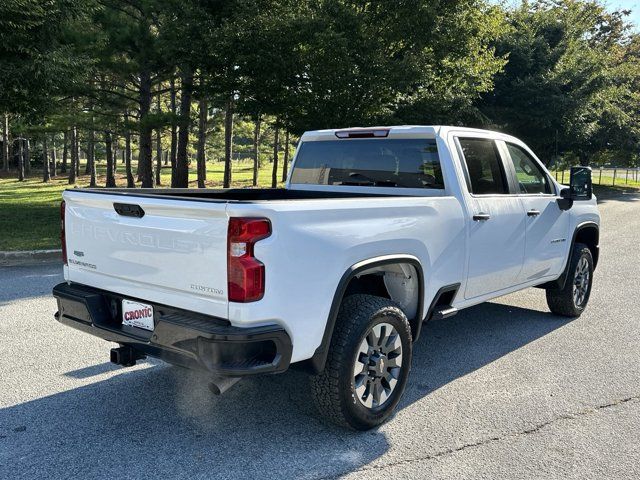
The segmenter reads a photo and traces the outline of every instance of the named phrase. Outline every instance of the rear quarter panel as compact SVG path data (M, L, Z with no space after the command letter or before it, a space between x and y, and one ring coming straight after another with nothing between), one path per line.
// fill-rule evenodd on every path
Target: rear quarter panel
M272 236L255 244L255 256L266 265L266 290L262 300L245 304L229 302L229 319L234 325L242 326L277 323L283 326L292 337L294 347L292 361L299 361L311 357L321 342L333 298L342 276L353 264L385 255L402 254L416 257L422 265L425 281L424 292L426 307L441 285L461 282L465 253L465 226L462 209L458 200L451 196L435 197L392 197L257 203L247 204L228 204L228 216L267 217L272 221Z

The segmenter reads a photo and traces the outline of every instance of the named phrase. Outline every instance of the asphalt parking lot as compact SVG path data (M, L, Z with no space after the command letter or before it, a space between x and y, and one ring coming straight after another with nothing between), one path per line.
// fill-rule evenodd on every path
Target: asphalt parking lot
M59 266L11 267L0 269L0 478L331 478L343 476L355 478L640 478L640 194L602 200L601 258L589 307L581 318L570 321L549 314L542 290L532 289L463 311L455 317L427 324L417 345L407 392L395 417L379 429L368 433L346 432L318 421L310 401L305 376L295 373L244 380L220 397L214 397L198 375L151 360L125 370L108 363L110 345L54 322L55 303L49 291L61 278Z

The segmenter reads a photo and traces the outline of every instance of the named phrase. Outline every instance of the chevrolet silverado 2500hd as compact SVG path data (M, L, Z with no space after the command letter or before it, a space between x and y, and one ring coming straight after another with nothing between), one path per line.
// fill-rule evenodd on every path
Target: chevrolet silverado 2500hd
M322 415L339 424L357 429L372 428L387 419L400 399L409 374L413 345L424 321L452 316L462 309L531 286L544 287L552 313L578 317L586 307L598 258L599 218L588 169L573 169L570 188L557 183L531 150L517 139L500 133L456 127L403 126L312 131L301 136L285 189L200 190L176 189L78 189L65 191L61 211L65 282L55 287L59 322L118 344L111 352L112 362L127 366L149 354L170 363L206 371L218 394L244 375L282 372L291 367L310 372L313 397Z

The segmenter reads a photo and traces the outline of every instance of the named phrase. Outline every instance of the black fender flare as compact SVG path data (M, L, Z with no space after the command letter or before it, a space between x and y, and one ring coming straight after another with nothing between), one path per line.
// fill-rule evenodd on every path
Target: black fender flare
M572 260L573 250L573 246L575 245L577 237L581 230L588 228L595 228L598 233L597 241L595 247L596 251L593 256L594 264L594 269L598 262L599 236L599 225L593 221L586 221L577 225L573 233L566 264L560 277L556 280L542 284L539 288L552 289L561 289L565 287L569 272L568 270Z
M413 320L417 326L414 333L414 341L417 339L423 319L421 318L424 304L424 275L421 263L416 257L408 255L388 255L383 257L376 257L358 262L347 269L342 276L335 291L322 340L320 345L316 350L311 358L300 363L299 367L304 371L314 374L320 373L324 369L332 336L340 307L350 281L361 272L376 267L402 263L409 264L415 268L418 278L418 289L419 293L417 313L417 317Z

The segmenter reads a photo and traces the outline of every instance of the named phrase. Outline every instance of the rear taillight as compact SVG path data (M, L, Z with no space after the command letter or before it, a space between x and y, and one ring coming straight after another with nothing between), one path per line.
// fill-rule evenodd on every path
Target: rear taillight
M259 300L263 297L265 289L265 266L254 255L254 246L256 242L271 236L271 225L268 219L262 218L236 218L230 218L228 229L228 300L235 302L250 302Z
M65 220L65 201L63 200L60 205L60 213L61 227L60 236L62 253L62 257L64 265L68 265L68 262L66 246Z

